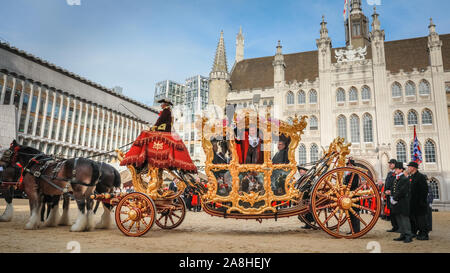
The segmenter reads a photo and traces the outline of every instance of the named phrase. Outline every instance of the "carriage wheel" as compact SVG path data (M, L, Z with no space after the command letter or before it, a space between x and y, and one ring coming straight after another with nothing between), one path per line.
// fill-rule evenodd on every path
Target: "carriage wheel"
M311 210L304 214L299 214L299 220L305 224L306 225L315 230L322 228L317 224L315 217L312 221L311 221L307 219L306 214L311 213L312 216L312 210L311 208L309 209ZM331 226L329 222L326 223L327 228L331 230L335 230L337 227L338 225L336 220ZM329 201L327 200L322 200L317 203L320 205L325 205L329 204ZM319 216L320 217L322 213L324 214L327 212L323 210L318 212ZM345 219L341 219L340 221L340 225L342 225L345 221ZM335 219L338 220L339 220L336 215Z
M381 205L380 195L375 184L367 174L357 169L353 168L344 167L331 170L321 177L315 186L312 193L311 198L312 213L317 223L324 231L333 236L339 238L357 238L363 236L373 228L377 221L381 211ZM354 186L353 183L344 183L347 175L350 181L358 182L358 186ZM358 221L360 227L358 231L357 225ZM352 219L355 224L356 225L352 225Z
M319 229L320 227L316 224L315 220L313 221L308 221L306 218L306 214L299 214L298 216L299 220L309 227L315 230Z
M170 207L165 206L165 207L157 209L156 219L156 223L160 228L167 229L172 229L178 227L183 221L185 217L186 213L186 207L185 203L181 197L177 197L171 201Z
M155 220L155 211L156 211L154 203L149 197L142 193L135 192L127 195L121 199L117 206L115 213L115 220L118 227L125 235L135 237L141 236L148 232L153 225Z

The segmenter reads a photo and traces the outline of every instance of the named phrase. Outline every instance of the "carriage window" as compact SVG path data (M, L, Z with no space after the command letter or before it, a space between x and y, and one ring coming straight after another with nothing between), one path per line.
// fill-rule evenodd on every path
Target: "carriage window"
M253 192L258 193L259 195L263 195L265 194L264 185L264 175L263 173L255 172L243 172L239 174L240 185L239 190L240 195L241 194L245 193L249 194Z

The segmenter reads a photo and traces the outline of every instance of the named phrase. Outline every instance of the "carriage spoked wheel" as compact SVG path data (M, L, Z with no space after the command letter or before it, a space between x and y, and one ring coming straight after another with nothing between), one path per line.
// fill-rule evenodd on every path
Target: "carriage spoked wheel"
M115 220L118 227L125 235L135 237L141 236L148 232L153 225L155 220L155 214L156 209L153 200L146 195L138 192L134 192L127 195L121 199L117 206L115 213Z
M176 198L171 200L168 200L166 204L160 205L157 206L156 223L160 228L165 229L172 229L178 227L183 221L185 217L186 213L186 207L185 203L181 197Z
M299 214L299 219L306 225L315 230L317 230L321 228L317 223L311 212L312 210L311 207L309 212L305 214ZM325 223L328 229L333 230L337 228L338 224L337 225L337 220L339 220L337 216L334 216L336 220L331 225L331 222L329 221ZM324 205L328 205L329 201L324 199L316 203L322 206ZM327 210L320 210L318 213L319 217L323 214L327 214ZM339 221L341 226L345 222L344 218ZM311 213L311 217L314 219L310 219L306 214ZM324 216L327 217L327 215Z
M331 170L321 177L315 186L311 195L311 210L316 222L324 231L333 236L339 238L357 238L363 236L373 228L379 217L381 210L381 203L378 189L372 179L364 172L354 168L344 167Z

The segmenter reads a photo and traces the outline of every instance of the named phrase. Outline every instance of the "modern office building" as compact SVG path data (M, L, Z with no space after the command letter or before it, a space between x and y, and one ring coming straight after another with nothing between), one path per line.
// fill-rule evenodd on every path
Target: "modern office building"
M37 148L47 154L53 154L67 158L81 156L88 156L113 150L133 141L141 131L156 120L158 112L150 107L64 69L5 43L0 43L0 104L15 106L16 111L15 120L17 124L17 139L19 143ZM109 161L115 157L114 153L97 158L97 160ZM2 115L0 120L5 119L11 117Z

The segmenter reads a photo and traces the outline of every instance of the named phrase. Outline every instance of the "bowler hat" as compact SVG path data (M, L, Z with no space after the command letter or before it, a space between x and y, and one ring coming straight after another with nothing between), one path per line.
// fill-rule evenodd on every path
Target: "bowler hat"
M418 168L419 166L417 162L412 161L410 162L409 163L407 166L414 167L414 168Z
M405 170L404 166L402 162L396 162L395 165L394 169L401 169Z
M392 159L387 163L391 164L395 164L397 161L398 160Z
M159 100L156 102L161 103L165 103L173 106L173 103L169 100L165 98Z

